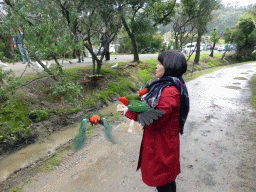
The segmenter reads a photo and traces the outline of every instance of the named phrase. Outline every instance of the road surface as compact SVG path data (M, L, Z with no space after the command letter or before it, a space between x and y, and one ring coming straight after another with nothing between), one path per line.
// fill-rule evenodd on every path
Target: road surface
M224 69L202 76L187 83L190 96L190 105L191 109L185 126L184 133L181 137L181 154L180 158L181 164L181 173L177 179L177 192L230 192L255 191L256 187L255 142L249 138L253 130L255 135L255 110L250 106L251 90L248 83L256 72L256 63L253 63ZM125 122L114 127L114 133L118 141L118 144L113 145L105 140L102 131L81 150L60 164L55 170L45 173L41 173L24 186L22 191L27 192L36 192L46 191L63 192L131 192L153 192L157 190L153 187L149 187L142 182L140 171L136 172L136 169L142 133L141 127L136 123L134 125L124 117L122 120Z

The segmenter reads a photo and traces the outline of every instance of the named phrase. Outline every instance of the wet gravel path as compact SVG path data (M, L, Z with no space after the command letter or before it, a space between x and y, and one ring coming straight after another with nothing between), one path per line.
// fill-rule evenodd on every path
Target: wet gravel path
M256 72L256 63L253 63L224 69L200 77L187 83L190 96L191 108L185 127L184 135L181 138L181 169L182 173L177 177L177 192L223 192L256 191L255 141L250 139L250 133L255 132L255 121L255 111L250 105L251 90L249 86L249 81ZM60 164L57 169L47 173L41 173L24 186L22 191L27 192L42 191L69 192L73 191L98 192L102 191L107 192L152 192L157 189L146 186L141 179L140 171L136 172L139 149L142 136L141 127L136 123L132 126L126 118L123 118L124 123L114 127L118 144L113 145L105 140L101 130L96 137L92 140L81 150Z

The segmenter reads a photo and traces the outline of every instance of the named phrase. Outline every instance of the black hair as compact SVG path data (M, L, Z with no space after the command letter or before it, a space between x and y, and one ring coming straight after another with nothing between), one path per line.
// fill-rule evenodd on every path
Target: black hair
M187 62L185 56L180 51L174 50L169 50L162 52L158 57L158 61L163 65L165 69L165 73L164 76L168 76L179 77L187 71Z

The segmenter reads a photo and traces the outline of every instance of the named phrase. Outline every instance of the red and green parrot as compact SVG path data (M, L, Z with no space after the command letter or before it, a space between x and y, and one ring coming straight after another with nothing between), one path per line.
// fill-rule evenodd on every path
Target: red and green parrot
M117 143L114 140L113 135L112 137L111 129L106 118L105 118L99 113L90 113L82 120L78 135L77 134L74 140L74 144L76 149L80 149L83 145L86 139L86 137L87 125L88 121L93 125L97 124L99 123L105 127L105 133L108 140L113 143Z
M160 117L165 113L165 111L157 110L149 106L145 103L139 100L137 100L137 96L136 98L135 95L133 99L128 99L125 97L119 97L119 99L124 105L128 107L129 110L133 112L137 112L137 114L138 122L144 127L145 124L149 125L150 124L154 121L152 120L156 120Z

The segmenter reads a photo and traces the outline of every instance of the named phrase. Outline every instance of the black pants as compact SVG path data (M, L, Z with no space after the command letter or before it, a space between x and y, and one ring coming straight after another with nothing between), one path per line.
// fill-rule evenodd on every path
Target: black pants
M76 50L76 53L78 57L78 62L81 62L81 57L80 50ZM84 61L84 59L85 53L82 51L81 50L82 54L82 61Z
M166 185L160 187L156 187L158 191L159 192L176 192L176 182L174 181Z

